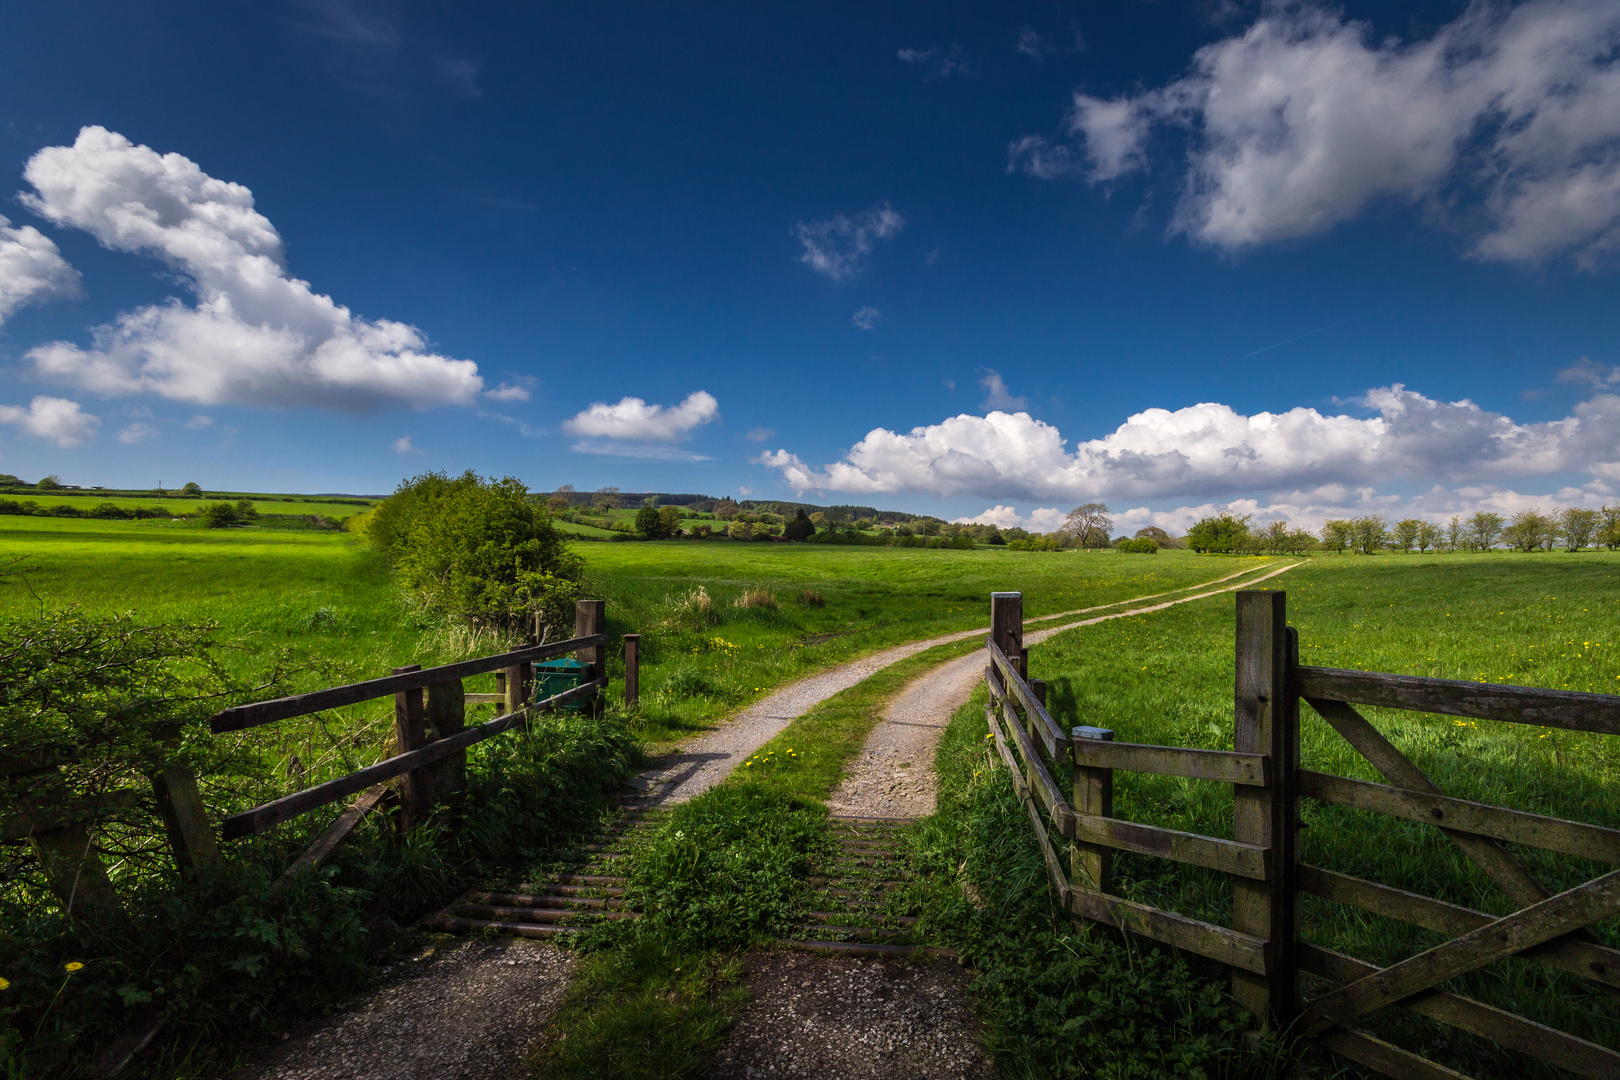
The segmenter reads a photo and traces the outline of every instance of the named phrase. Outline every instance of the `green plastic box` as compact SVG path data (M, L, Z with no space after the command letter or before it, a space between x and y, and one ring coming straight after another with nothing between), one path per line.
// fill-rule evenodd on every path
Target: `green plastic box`
M583 682L586 665L571 657L566 657L535 664L533 669L535 681L533 700L540 701L579 686ZM584 706L584 700L575 700L561 706L565 710L580 711Z

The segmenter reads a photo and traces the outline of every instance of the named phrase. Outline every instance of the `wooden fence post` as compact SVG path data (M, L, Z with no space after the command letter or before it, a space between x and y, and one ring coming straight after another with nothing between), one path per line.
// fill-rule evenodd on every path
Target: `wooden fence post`
M395 696L395 755L421 748L426 743L424 696L421 688L398 692ZM402 828L409 830L427 818L430 804L426 770L415 769L399 777ZM420 664L394 668L394 674L403 674L420 670Z
M182 762L171 762L151 775L155 800L160 810L176 865L183 873L219 865L220 857L216 839L201 798L195 774L190 766Z
M1233 969L1233 995L1242 1007L1281 1028L1291 1020L1295 1011L1297 904L1296 847L1298 812L1295 790L1298 755L1298 708L1289 696L1286 593L1272 590L1243 590L1236 594L1234 718L1234 751L1263 754L1270 760L1268 787L1234 785L1234 840L1267 848L1268 880L1234 879L1233 929L1265 940L1265 977Z
M575 638L589 636L605 632L605 600L582 600L576 602L576 615ZM605 649L599 646L591 646L577 650L576 659L586 666L581 679L588 682L600 677L604 672ZM603 705L603 696L599 693L593 695L584 708L593 715L599 715Z
M1023 621L1021 592L992 592L991 597L991 638L1011 663L1018 664L1023 653L1022 639ZM993 677L1002 685L1001 673L992 666Z
M1112 817L1112 769L1076 765L1073 774L1073 803L1075 812L1104 817ZM1107 846L1076 841L1071 856L1071 874L1075 884L1104 893L1111 892L1111 852ZM1075 726L1070 732L1074 743L1083 738L1111 742L1114 738L1114 730L1085 726Z
M79 917L122 924L127 922L127 916L99 856L92 848L90 824L74 823L63 827L34 834L29 839L47 884L65 910Z
M460 679L428 686L425 707L425 719L430 740L438 740L465 730L466 710L464 685ZM422 773L426 780L427 798L432 802L442 801L453 793L464 789L466 773L466 751L462 750L448 757L424 767Z
M526 684L532 680L531 664L524 663L503 669L498 680L499 686L505 697L500 711L504 714L511 714L523 708L526 700Z
M639 701L639 633L624 634L624 661L625 667L624 702L627 707L634 707Z

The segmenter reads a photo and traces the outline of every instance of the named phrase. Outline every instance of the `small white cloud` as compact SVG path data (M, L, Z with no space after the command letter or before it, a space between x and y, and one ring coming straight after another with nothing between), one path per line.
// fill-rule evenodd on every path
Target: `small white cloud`
M972 67L962 58L960 46L952 44L947 46L933 45L926 49L905 48L898 51L897 56L903 63L925 66L929 78L941 79L956 75L972 75Z
M745 485L743 485L738 487L738 493L743 496L748 496L754 494L754 489Z
M30 209L58 225L84 229L110 250L153 255L167 263L198 299L194 308L175 300L122 314L115 323L94 328L91 350L61 340L34 348L27 356L42 376L70 381L100 394L156 393L175 400L281 407L309 405L355 411L392 404L420 408L471 403L484 386L475 363L431 353L420 331L404 323L360 318L287 271L283 239L255 206L250 189L207 175L192 161L177 153L161 154L98 126L83 128L73 145L43 148L30 159L23 173L35 191L20 198Z
M503 382L493 389L484 392L483 397L490 400L504 402L528 402L531 398L531 389L537 380L526 378L513 383Z
M653 442L669 442L684 438L696 427L717 420L719 416L717 400L705 391L695 391L676 406L650 405L641 398L627 396L612 406L598 401L564 423L563 428L573 434L586 437ZM584 452L608 452L600 449Z
M0 424L14 425L30 435L50 440L65 448L76 447L93 439L100 424L99 417L82 412L80 405L75 401L44 395L34 396L28 407L0 405Z
M1053 145L1040 135L1027 135L1010 142L1008 149L1007 173L1021 171L1041 179L1052 179L1078 171L1078 162L1072 148L1064 144Z
M1012 395L999 373L993 369L984 369L984 373L979 382L986 390L986 397L981 406L988 411L996 410L1010 412L1024 409L1026 405L1026 397Z
M1052 46L1045 42L1040 34L1031 27L1026 25L1019 32L1016 44L1017 51L1029 57L1038 64L1044 61L1045 56L1054 50Z
M793 233L805 248L800 261L835 281L848 279L858 273L866 256L870 254L876 241L889 239L899 234L904 226L904 218L886 202L851 217L840 213L825 221L796 223Z
M212 427L215 423L212 417L202 414L195 414L183 425L188 429L195 430Z
M771 438L776 434L775 429L767 427L755 427L747 432L746 437L749 441L762 442Z
M411 436L402 436L394 441L392 445L393 451L397 454L406 454L415 450Z
M1583 356L1570 366L1557 372L1556 381L1562 384L1591 387L1612 386L1620 383L1620 368L1601 364Z
M874 330L884 319L882 313L874 307L864 306L853 314L852 321L857 327L864 330Z
M134 445L155 438L159 433L157 428L150 424L142 422L135 422L122 429L117 436L119 442L128 445Z
M56 243L31 226L12 227L9 219L0 215L0 325L15 311L28 304L78 295L81 291L81 276L61 255Z

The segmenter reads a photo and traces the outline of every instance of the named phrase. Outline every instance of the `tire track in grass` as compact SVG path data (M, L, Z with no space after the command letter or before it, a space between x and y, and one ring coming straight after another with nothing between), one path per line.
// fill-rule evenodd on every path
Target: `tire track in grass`
M628 800L632 805L647 807L682 802L713 787L794 721L824 701L856 685L883 670L927 650L984 635L989 628L981 627L887 648L789 684L733 715L716 729L688 742L680 750L665 756L631 783L639 793ZM1025 635L1030 643L1065 630L1109 619L1144 613L1257 583L1293 567L1297 563L1246 582L1155 605L1106 614ZM1192 586L1027 620L1041 622L1124 606L1192 590L1208 589L1273 565L1264 564ZM931 770L932 750L927 759Z

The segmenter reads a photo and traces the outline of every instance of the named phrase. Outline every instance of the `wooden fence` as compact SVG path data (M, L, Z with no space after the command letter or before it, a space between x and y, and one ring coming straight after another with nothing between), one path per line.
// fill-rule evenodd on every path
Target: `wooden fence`
M1404 1008L1593 1080L1620 1078L1620 1052L1438 987L1447 980L1515 955L1612 987L1620 987L1620 952L1602 945L1587 927L1620 911L1620 869L1553 896L1500 845L1506 841L1620 865L1620 831L1448 797L1355 709L1357 704L1620 735L1620 697L1300 666L1297 632L1286 622L1286 593L1256 590L1237 593L1234 752L1116 742L1110 729L1059 726L1045 708L1045 686L1028 678L1020 593L992 593L992 632L987 639L987 725L1029 815L1057 896L1070 915L1159 941L1229 966L1235 1000L1270 1024L1318 1039L1334 1052L1391 1077L1457 1080L1462 1074L1355 1028L1357 1020L1389 1005ZM1521 909L1502 918L1303 863L1298 839L1302 798L1434 825ZM1233 785L1234 839L1208 837L1117 819L1111 810L1115 770L1191 778ZM1296 909L1305 893L1451 936L1447 942L1384 969L1300 940ZM1110 875L1111 851L1135 852L1222 871L1233 879L1232 926L1216 925L1114 895ZM1387 780L1379 784L1299 768L1300 701L1307 703ZM1302 1000L1296 981L1303 970L1335 987L1312 1000ZM1073 843L1067 871L1049 835L1052 830ZM1053 774L1060 762L1072 771L1072 802Z
M591 600L577 603L575 637L433 668L400 667L387 677L225 709L212 717L211 730L219 735L392 695L395 702L394 754L377 763L225 818L216 836L190 766L172 762L151 775L153 790L177 867L191 871L220 862L219 842L259 834L292 818L353 795L361 794L287 871L284 881L326 860L369 812L397 799L401 827L408 830L426 818L433 806L464 788L467 748L526 723L531 715L581 700L597 710L605 685L605 601ZM0 840L31 843L48 884L66 909L122 918L118 897L92 842L95 819L110 810L135 805L139 794L132 790L116 791L94 803L74 796L63 786L45 806L0 820ZM583 664L579 686L531 703L534 664L571 653ZM0 777L54 770L23 755L0 752ZM638 635L626 635L626 702L633 704L637 698ZM495 672L497 694L467 694L462 680ZM468 705L493 704L498 715L485 723L466 725Z

